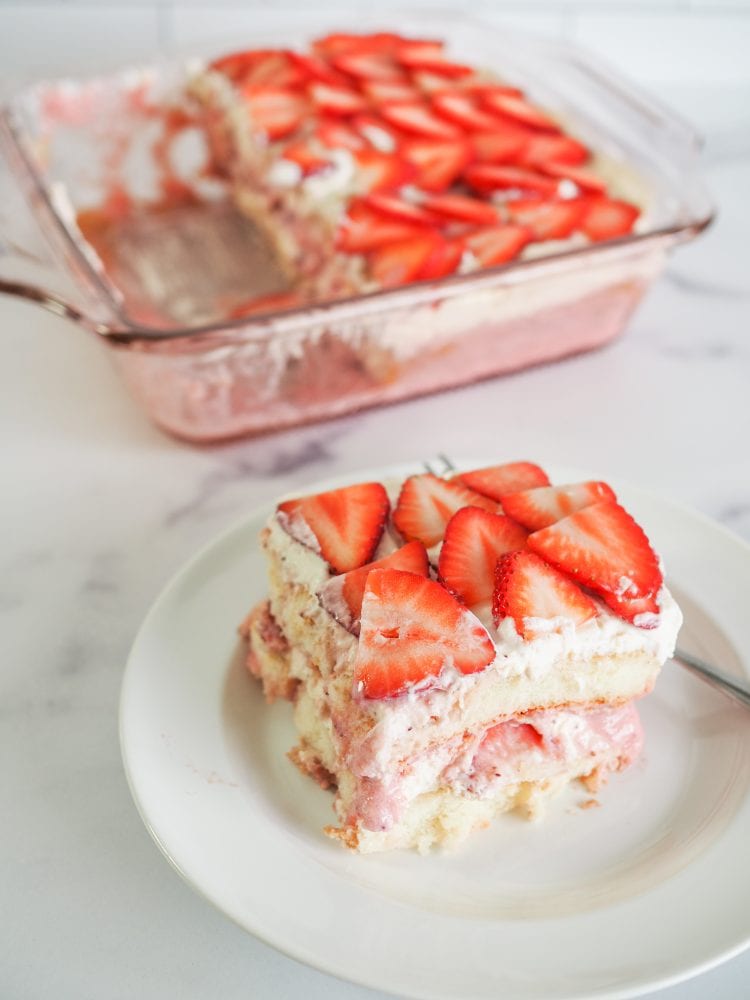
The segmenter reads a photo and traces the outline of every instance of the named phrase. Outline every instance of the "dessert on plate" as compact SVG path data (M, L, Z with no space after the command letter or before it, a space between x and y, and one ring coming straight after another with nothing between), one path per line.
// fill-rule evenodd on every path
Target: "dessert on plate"
M291 292L247 303L247 312L325 300L476 270L555 251L567 243L574 245L624 236L632 230L640 211L602 153L590 150L559 121L493 72L455 61L440 41L407 38L388 32L370 34L330 34L313 42L305 51L278 48L240 51L218 58L194 75L190 90L198 100L218 168L230 178L236 205L266 232L291 283Z
M266 697L292 700L299 741L289 757L324 788L334 788L337 823L325 831L358 852L454 845L505 811L539 815L547 799L578 778L592 791L639 756L643 737L634 701L651 691L661 667L673 650L682 615L664 583L660 561L642 530L604 482L552 485L539 465L517 462L458 473L447 479L425 472L398 482L367 482L281 501L260 536L268 561L269 598L253 608L239 631L248 643L248 668L262 682Z

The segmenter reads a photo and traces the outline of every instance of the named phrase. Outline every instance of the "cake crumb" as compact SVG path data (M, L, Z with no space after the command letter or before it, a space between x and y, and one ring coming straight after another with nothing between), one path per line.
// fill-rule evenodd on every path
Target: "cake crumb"
M597 799L593 798L590 798L579 803L579 808L583 810L600 807L601 803Z

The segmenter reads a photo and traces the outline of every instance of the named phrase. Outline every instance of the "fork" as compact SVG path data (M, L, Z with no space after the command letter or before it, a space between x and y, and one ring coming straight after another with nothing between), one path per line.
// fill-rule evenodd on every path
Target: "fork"
M674 653L672 659L689 670L705 682L722 691L734 700L746 708L750 709L750 682L736 677L685 650L677 648ZM423 466L429 473L443 478L457 471L456 467L449 457L439 452L431 462L424 461Z

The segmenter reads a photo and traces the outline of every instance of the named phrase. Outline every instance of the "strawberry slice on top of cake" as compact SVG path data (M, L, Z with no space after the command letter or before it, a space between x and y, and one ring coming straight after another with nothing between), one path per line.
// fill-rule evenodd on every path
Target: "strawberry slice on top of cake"
M682 615L664 582L661 564L644 531L620 503L610 485L599 481L552 485L543 469L531 462L511 462L441 477L425 472L397 482L367 482L282 501L264 528L261 541L268 561L269 598L252 610L239 630L248 645L248 666L270 700L282 696L293 702L298 741L290 759L325 788L334 789L335 822L325 831L358 852L455 845L505 811L539 815L548 799L576 779L592 791L639 756L644 738L634 702L651 691L660 669L673 650Z
M266 233L292 288L282 302L287 308L500 266L521 257L559 252L561 240L576 246L628 236L645 206L633 203L631 170L567 133L567 127L489 67L474 67L455 60L441 41L407 38L393 32L339 33L315 39L305 50L256 48L220 56L197 71L188 84L210 143L215 169L229 179L236 206Z

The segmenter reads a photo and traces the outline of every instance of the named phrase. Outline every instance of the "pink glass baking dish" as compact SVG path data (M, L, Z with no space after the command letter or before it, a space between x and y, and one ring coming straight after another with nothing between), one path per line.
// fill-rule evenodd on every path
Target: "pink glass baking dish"
M380 16L357 15L356 27L325 22L318 14L298 12L274 30L265 14L262 29L242 41L249 47L301 45L332 30L388 30L446 38L454 58L496 70L566 122L570 132L631 170L648 196L639 232L607 243L553 247L548 255L474 273L317 305L237 319L231 316L238 300L276 289L278 280L263 243L232 207L221 181L207 173L204 136L184 112L183 86L191 67L190 59L90 80L40 83L7 100L0 113L0 291L28 297L80 324L107 344L129 388L157 424L175 435L195 441L211 441L304 423L477 380L601 345L618 335L674 245L699 233L711 220L713 210L697 170L698 143L691 129L652 99L567 43L543 41L461 17L418 13L394 15L395 24L382 25ZM124 199L140 210L120 220L117 206ZM209 55L238 48L237 40L212 47ZM171 197L175 189L190 192L190 200ZM96 230L105 210L110 228Z

